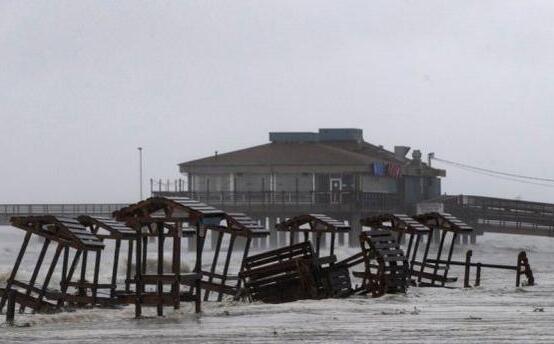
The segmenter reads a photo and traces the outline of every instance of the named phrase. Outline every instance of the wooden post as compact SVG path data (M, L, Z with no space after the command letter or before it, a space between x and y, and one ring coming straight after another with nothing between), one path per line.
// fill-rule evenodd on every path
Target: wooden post
M320 257L320 253L321 237L321 232L318 231L314 234L316 234L316 257L318 258Z
M270 248L275 248L277 247L278 239L278 233L275 228L276 221L275 217L270 216L268 222L269 222L268 226L269 226L270 235L269 244Z
M9 327L14 325L15 316L16 300L16 291L11 289L7 291L8 295L8 301L6 313L6 323Z
M204 243L205 236L206 232L205 228L202 228L200 223L197 223L196 226L197 248L196 249L196 265L195 272L199 275L195 283L195 313L201 313L201 283L202 275L201 277L202 259L202 254Z
M0 301L0 313L4 307L7 300L8 294L7 292L11 289L11 286L15 278L25 252L32 233L28 231L25 236L17 258L13 268L9 277L5 288L5 292Z
M64 253L63 257L62 268L61 289L63 289L63 286L67 284L69 282L67 281L69 254L69 246L64 247ZM63 297L58 300L57 307L63 307L64 303L64 297Z
M181 249L182 227L182 223L176 221L173 234L173 262L172 271L176 276L174 285L173 286L174 309L180 309L180 284L181 262Z
M82 256L81 265L81 269L80 282L82 283L86 282L87 258L88 260L88 251L84 250ZM86 295L86 291L83 287L79 286L78 291L79 296L84 296Z
M31 294L32 288L35 285L37 277L45 257L48 248L50 243L50 239L45 239L43 245L39 254L39 256L28 285L28 289L26 291L25 295L28 296ZM23 313L26 307L22 304L20 307L19 312Z
M224 285L225 284L229 266L235 240L236 237L233 233L230 238L229 246L228 249L225 262L224 264L224 268L222 274L223 276L222 281L222 285ZM223 294L220 292L218 295L218 302L222 301Z
M279 240L279 247L282 247L287 245L287 237L286 232L276 231L277 234L278 232ZM286 216L285 218L284 216L279 218L279 222L283 222L286 221Z
M132 267L133 249L133 240L129 239L128 242L128 249L127 264L126 275L125 288L125 292L128 293L130 292L130 283Z
M345 239L346 233L342 232L338 234L338 245L339 247L343 247L345 243Z
M250 247L251 245L251 241L252 239L250 235L249 235L246 242L245 249L243 253L243 255L241 263L241 267L239 271L239 273L243 270L244 264L245 261L248 256ZM237 286L236 288L237 292L235 296L235 299L238 299L239 294L240 296L241 281L240 275L237 282Z
M334 232L331 233L330 244L330 255L333 256L334 254L335 247L336 233Z
M68 283L72 280L73 276L74 273L77 267L78 262L82 252L81 250L77 250L75 254L71 265L66 279L66 283L62 285L61 290L62 300L61 298L58 302L58 306L59 308L63 304L63 300L65 297L68 287Z
M437 273L439 265L439 263L442 253L444 243L447 232L448 231L442 231L442 232L438 249L436 257L436 260L435 265L433 271L433 275L431 283L433 285L435 285L435 281L436 279L435 277Z
M519 256L518 257L516 267L516 287L520 287L520 280L522 265L521 253L517 255Z
M116 239L115 246L114 255L114 259L112 273L111 284L110 297L114 299L115 295L117 284L117 275L119 262L121 239Z
M216 269L220 251L221 246L223 238L224 232L217 232L212 230L212 235L218 234L217 235L217 239L215 247L214 255L211 267L210 268L210 275L208 278L208 283L211 283L213 279L213 273L214 275ZM209 299L209 295L210 291L206 289L204 297L204 301L208 301Z
M410 257L413 244L413 242L415 234L410 234L409 237L408 245L406 251L406 257Z
M350 221L351 229L350 233L349 234L349 246L352 247L359 247L360 243L359 238L362 231L362 227L360 222L361 216L362 215L358 213L354 213L356 214L353 214Z
M92 291L93 302L92 307L96 306L97 302L97 295L99 279L99 274L101 259L101 250L97 250L96 252L95 269L94 267L93 286L91 293Z
M292 246L295 242L295 238L294 231L292 230L290 230L289 235L289 246Z
M135 282L135 292L136 296L135 303L135 318L140 318L142 314L142 238L141 227L137 229L136 250L135 259L136 257L135 276L134 278Z
M444 286L449 272L450 264L452 258L454 246L457 241L458 237L456 232L453 232L452 240L451 243L445 268L443 276L444 277L441 283L442 286Z
M143 235L145 236L142 236L142 260L142 274L146 274L148 262L147 264L148 239L148 235Z
M265 250L268 244L268 239L267 237L263 237L257 240L261 241L260 242L259 248L263 250ZM264 217L263 220L264 228L268 229L269 231L269 224L268 226L269 221L268 217Z
M416 234L416 238L415 243L413 249L412 256L410 262L410 281L411 279L412 274L413 276L415 262L417 257L417 253L418 251L421 238L421 234Z
M55 253L48 271L46 276L42 287L38 297L38 304L40 304L43 299L45 295L53 273L57 264L58 260L63 248L63 246L60 242L57 247Z
M426 244L420 268L420 272L418 276L418 283L421 282L424 269L426 265L430 247L433 237L434 230L431 230L428 235Z
M471 260L472 254L472 250L468 250L466 253L465 267L464 280L464 288L469 288L470 286L469 280L470 276Z
M475 286L480 286L481 274L481 263L477 263L476 269L476 273Z
M163 283L161 279L163 274L164 252L164 232L163 223L157 223L158 237L158 263L157 270L158 278L157 287L158 299L159 297L157 308L157 316L163 316Z

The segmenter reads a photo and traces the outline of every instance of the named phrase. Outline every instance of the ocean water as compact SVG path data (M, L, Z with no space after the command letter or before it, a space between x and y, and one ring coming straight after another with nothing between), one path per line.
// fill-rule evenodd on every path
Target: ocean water
M515 288L515 272L483 269L481 287L465 289L461 288L461 280L454 289L438 288L411 288L406 295L388 295L381 298L355 297L344 299L310 300L274 305L226 301L203 303L203 313L194 315L191 304L183 303L180 310L165 309L166 317L155 317L155 308L144 308L145 319L135 320L133 306L116 309L87 309L50 315L16 314L16 322L27 327L0 327L0 343L250 343L373 343L488 343L509 342L554 343L554 238L514 236L510 235L488 234L478 238L478 244L462 248L455 252L455 259L462 260L466 248L473 248L473 261L515 264L519 250L526 250L535 276L536 286ZM23 236L21 231L10 227L0 227L0 279L5 278L13 263ZM23 274L30 274L32 258L40 250L40 240L34 240L30 246L29 260L23 263ZM105 279L109 275L110 257L109 248L105 254L107 261L101 273ZM339 258L354 253L354 249L339 250ZM463 268L457 268L451 274L463 277Z

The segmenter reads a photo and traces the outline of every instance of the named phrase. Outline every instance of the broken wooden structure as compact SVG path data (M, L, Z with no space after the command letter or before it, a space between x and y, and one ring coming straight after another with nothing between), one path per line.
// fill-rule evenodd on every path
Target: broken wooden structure
M73 219L50 216L31 216L27 217L12 217L11 222L12 226L24 230L26 234L14 266L3 290L0 305L0 311L4 308L8 295L12 290L16 291L15 302L19 303L21 313L27 306L36 312L49 312L63 307L66 302L84 305L94 305L105 302L109 302L109 296L100 296L98 290L106 287L98 283L101 255L104 245L95 235L89 232L80 223ZM18 271L32 235L40 236L44 240L30 279L25 280L18 277ZM38 279L47 251L52 243L56 244L56 248L46 274L39 284ZM61 255L62 257L62 267L59 288L50 288L50 282L58 264ZM87 280L87 258L89 254L95 254L94 269L92 280ZM80 262L80 278L74 282L73 277ZM69 288L76 289L77 293L71 293ZM71 253L73 257L70 262Z
M362 285L357 291L363 293L369 293L374 297L378 297L388 293L405 293L409 285L409 266L407 258L400 246L397 238L391 230L384 229L361 232L360 237L360 243L362 252L365 271L361 272L353 272L354 276L362 279Z
M430 240L430 236L431 230L427 227L405 214L382 214L380 215L372 216L359 220L362 226L371 228L373 230L385 230L392 231L396 237L399 247L405 246L405 255L409 262L410 276L418 277L420 266L427 264L427 260L428 248L424 251L420 250L420 244L425 244L425 240Z
M482 268L493 269L508 270L515 271L515 286L520 288L521 282L521 278L523 275L526 279L526 286L534 286L534 277L525 250L518 253L516 265L495 264L476 262L478 263L472 262L472 257L473 253L471 249L466 252L466 257L465 261L450 261L450 265L461 266L465 267L464 276L464 288L468 288L471 287L470 280L471 268L473 267L476 269L474 286L480 286L481 282ZM436 263L437 261L430 259L429 263ZM442 264L446 264L446 261L439 261Z
M293 245L298 239L299 234L303 232L303 241L306 242L310 240L309 235L311 232L313 241L315 244L315 253L317 257L321 257L320 253L322 242L326 243L326 234L330 235L329 257L334 257L335 246L335 242L337 234L350 232L351 228L342 221L336 220L324 214L304 214L292 218L278 224L276 224L276 230L284 232L289 232L289 245Z
M444 287L448 282L454 282L458 279L448 277L453 254L458 235L463 234L470 234L473 230L473 228L451 215L446 213L433 212L414 216L415 220L431 229L429 233L422 261L415 264L420 270L416 272L417 278L417 284L421 286L440 286ZM440 240L438 244L436 256L431 263L428 257L431 243L433 235L440 235ZM441 259L447 235L451 236L449 246L446 260Z
M238 274L240 270L232 275L229 271L231 260L237 241L242 240L244 241L239 248L243 248L239 265L242 266L244 261L248 256L252 240L256 238L264 238L269 235L269 231L267 230L245 214L239 213L229 213L224 216L222 223L207 226L206 228L211 231L211 235L216 237L216 242L213 257L208 271L201 269L200 272L202 278L200 283L201 287L204 291L204 301L208 301L210 296L210 292L217 292L217 300L221 301L224 295L231 295L238 299L241 285L241 280ZM220 254L225 237L229 238L222 270L220 272L216 271L218 266ZM201 250L205 249L202 245Z
M223 212L207 205L187 198L174 198L153 197L121 209L113 213L114 219L124 222L136 231L135 275L130 282L135 284L135 297L129 297L128 302L135 304L135 315L139 318L142 314L142 306L156 306L158 315L163 315L163 307L170 305L177 309L182 301L190 301L195 303L195 312L201 312L201 279L202 253L205 240L207 226L220 224L224 217ZM182 273L181 250L181 239L183 235L183 227L194 227L197 242L196 247L196 257L194 272L190 273ZM157 237L157 274L148 274L146 268L148 244L148 237ZM164 243L166 238L171 238L173 246L171 272L164 271ZM188 291L182 291L182 286L189 287Z
M337 236L351 231L351 227L346 225L344 221L340 221L323 214L304 214L289 219L275 226L278 231L289 233L289 245L293 245L296 241L301 240L308 243L311 233L311 238L315 245L315 256L317 257L321 272L322 279L325 284L326 295L329 297L344 297L350 295L353 291L351 283L349 268L360 263L361 255L357 255L338 262L335 253L335 247ZM329 238L329 252L322 256L322 248L327 246L327 238ZM303 234L303 239L300 238L300 234Z
M319 299L325 295L324 285L322 281L320 267L310 242L299 243L247 257L244 261L240 276L244 284L243 297L251 301L260 301L268 303L280 303L306 299Z
M81 224L89 229L89 231L95 235L107 245L109 242L113 242L113 247L114 253L110 283L110 296L115 299L121 296L127 296L131 294L132 263L133 261L133 248L137 236L135 230L124 223L110 218L102 217L97 217L86 215L80 215L77 219ZM124 284L124 288L119 288L118 277L122 243L125 243L127 248L125 277Z

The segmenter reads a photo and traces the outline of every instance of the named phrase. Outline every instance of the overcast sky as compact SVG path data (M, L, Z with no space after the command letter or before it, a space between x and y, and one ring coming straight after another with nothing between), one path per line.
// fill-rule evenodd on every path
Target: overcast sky
M128 202L138 200L138 146L144 146L145 178L179 178L176 163L267 142L269 130L314 131L321 127L362 127L366 140L390 149L395 145L407 145L443 158L498 170L541 177L554 177L554 163L551 152L554 145L554 1L321 1L79 1L4 1L0 3L0 203L67 202ZM449 168L443 183L443 192L489 195L554 202L554 188L516 183Z

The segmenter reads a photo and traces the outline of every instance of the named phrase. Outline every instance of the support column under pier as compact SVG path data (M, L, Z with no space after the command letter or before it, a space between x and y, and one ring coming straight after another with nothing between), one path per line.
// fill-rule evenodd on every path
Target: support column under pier
M360 246L359 237L361 233L362 229L362 227L360 223L361 215L360 213L353 213L350 222L351 229L349 235L349 246L352 247L358 247Z
M276 218L270 216L268 219L268 228L270 232L269 241L269 248L273 248L277 247L278 243L278 234L275 228L276 220Z
M287 243L289 239L288 237L288 233L286 232L278 232L279 234L279 247L284 247L288 245L288 243ZM279 221L282 222L286 221L287 217L283 216L279 218Z

